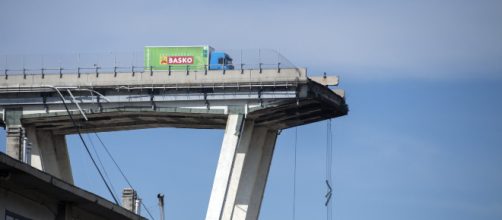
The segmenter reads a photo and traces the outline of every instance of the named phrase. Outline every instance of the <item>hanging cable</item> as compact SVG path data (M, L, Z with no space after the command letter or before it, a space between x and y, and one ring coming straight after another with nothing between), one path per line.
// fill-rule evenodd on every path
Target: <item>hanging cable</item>
M107 172L97 151L93 141L92 142L92 138L87 133L87 138L89 141L92 149L99 163L100 167L102 170L106 179L110 184L110 186L116 197L118 198L118 196L114 193L117 193L117 191L114 186Z
M331 220L332 218L332 206L331 202L332 196L332 185L331 187L332 179L332 151L333 153L332 146L332 127L331 120L330 118L327 122L326 131L327 129L326 136L326 180L325 180L327 187L327 193L325 194L326 202L325 200L326 212L326 218L327 220Z
M293 171L293 207L292 219L295 220L296 218L296 182L297 164L297 151L298 133L298 129L299 128L295 127L294 150Z
M101 145L115 165L124 179L127 183L130 188L134 189L132 185L120 167L111 154L106 146L94 129L93 132L99 141ZM106 171L96 150L92 141L92 140L93 139L88 136L94 151L97 156L98 160L100 163L105 174L105 175L108 179L113 190L114 191L116 191L111 182ZM89 91L91 96L93 96L93 92L96 93L98 98L100 97L108 101L109 101L109 99L105 97L105 96L98 92L93 90L82 90L85 91ZM149 210L142 201L140 203L146 211L150 217L150 218L154 220L154 219Z
M130 182L110 152L107 147L102 140L95 130L93 130L94 135L96 136L104 150L117 168L124 179L127 183L130 188L135 189ZM98 154L94 147L94 145L91 138L89 136L89 139L94 150L98 158L99 163L100 162L106 176L110 182L111 188L115 191L114 187L113 186L110 181ZM140 203L146 211L150 217L150 218L154 220L155 219L152 215L149 210L143 202L140 202ZM91 96L93 96L92 91L93 93L93 91L104 99L109 101L106 97L99 93L93 90L88 90L91 91Z
M56 91L60 98L65 108L65 109L69 116L71 121L77 132L80 139L93 163L106 187L117 205L119 205L118 201L104 177L97 165L97 164L92 155L86 143L83 138L80 128L77 124L72 115L67 105L64 97L58 88L53 86L43 86L49 88L50 88ZM119 169L122 175L126 180L127 184L128 182L129 187L133 188L130 183L128 179L127 179L122 171L111 155L110 153L102 141L96 133L94 132L98 138L98 139L114 163ZM142 203L141 203L143 207L144 207L151 219L155 220L155 219L151 214L147 207Z
M110 152L107 147L102 140L99 135L95 132L94 133L94 134L97 138L101 145L104 149L107 154L111 159L114 164L117 168L122 176L125 180L127 182L128 186L132 188L131 184L128 178L127 178L122 170Z
M130 188L135 189L132 185L129 180L124 173L110 152L107 147L102 140L98 134L94 131L93 133L94 133L98 140L101 144L107 154L113 162L126 182ZM155 219L152 215L149 210L143 202L141 202L141 204L148 214L150 218L154 220Z
M49 87L55 89L59 96L69 116L72 123L76 130L78 135L86 150L86 151L91 159L92 162L99 174L106 187L117 205L119 205L118 201L104 177L90 151L83 137L79 127L73 117L65 101L65 99L61 92L60 92L58 88L54 87Z

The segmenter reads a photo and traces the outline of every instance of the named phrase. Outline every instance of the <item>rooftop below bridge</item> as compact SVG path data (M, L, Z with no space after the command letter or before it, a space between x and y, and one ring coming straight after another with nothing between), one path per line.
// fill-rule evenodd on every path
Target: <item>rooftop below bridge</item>
M65 219L64 214L71 216L84 216L88 218L103 219L123 219L146 220L146 218L135 214L99 196L84 190L62 180L48 173L38 170L27 164L10 157L0 152L0 191L3 195L0 199L0 208L19 208L19 204L30 204L27 202L18 202L26 199L32 204L24 207L31 211L34 210L39 206L45 206L45 209L59 211L58 206L68 207L67 211L58 213L54 213L56 219ZM13 199L19 196L23 199ZM35 216L41 218L44 216ZM17 207L15 205L17 200Z

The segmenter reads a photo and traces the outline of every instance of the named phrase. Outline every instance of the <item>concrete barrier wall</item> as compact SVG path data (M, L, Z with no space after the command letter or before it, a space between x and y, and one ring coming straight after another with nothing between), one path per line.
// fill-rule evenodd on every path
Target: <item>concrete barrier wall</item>
M226 70L224 73L222 70L196 71L191 72L181 71L162 71L130 73L92 73L81 74L80 78L76 73L59 75L60 74L43 75L16 75L0 77L0 86L5 88L9 87L13 88L18 87L35 87L43 85L57 86L61 87L80 86L92 87L126 85L184 85L189 84L193 85L204 84L244 83L265 83L282 82L307 81L306 69L281 69L279 73L277 69L270 70L270 69L259 71L261 70L251 70Z

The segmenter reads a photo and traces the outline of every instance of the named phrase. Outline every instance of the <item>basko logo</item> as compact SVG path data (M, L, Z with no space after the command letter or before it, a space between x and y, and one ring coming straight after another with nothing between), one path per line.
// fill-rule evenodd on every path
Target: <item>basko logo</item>
M161 65L174 64L193 64L194 62L193 56L161 56L160 63Z

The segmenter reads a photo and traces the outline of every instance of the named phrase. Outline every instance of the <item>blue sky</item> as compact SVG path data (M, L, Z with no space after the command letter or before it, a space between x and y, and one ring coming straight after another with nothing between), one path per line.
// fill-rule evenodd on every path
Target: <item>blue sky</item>
M19 1L5 0L0 2L0 54L48 54L84 52L139 51L146 45L175 45L208 44L218 48L275 48L296 65L308 68L311 75L324 73L341 75L341 88L346 90L350 112L348 116L333 120L334 140L334 219L502 219L502 102L499 96L502 92L502 3L496 0L464 1L390 1L202 1ZM166 193L167 216L171 219L200 219L204 217L223 134L222 130L197 130L164 128L100 134L153 213L157 217L156 192ZM296 219L325 219L324 196L324 164L326 121L299 127ZM292 174L294 129L288 129L279 136L261 213L260 219L292 219ZM68 140L76 185L110 198L76 137L70 136ZM93 138L117 191L126 185Z

